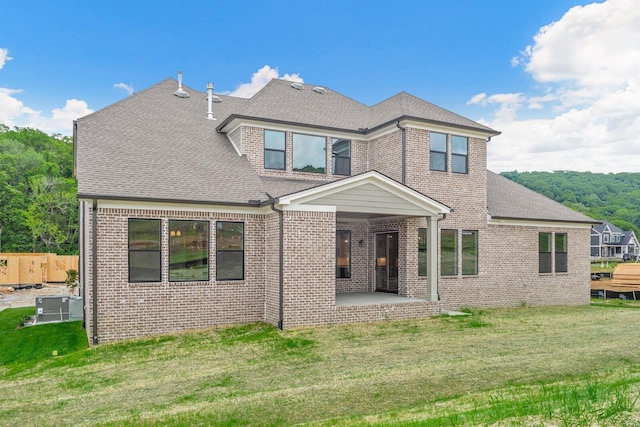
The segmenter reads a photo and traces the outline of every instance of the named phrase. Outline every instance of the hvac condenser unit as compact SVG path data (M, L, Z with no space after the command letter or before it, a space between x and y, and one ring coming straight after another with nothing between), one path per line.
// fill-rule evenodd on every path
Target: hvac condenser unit
M67 321L82 320L82 298L73 296L61 295L63 296L42 296L36 297L36 323L61 322Z

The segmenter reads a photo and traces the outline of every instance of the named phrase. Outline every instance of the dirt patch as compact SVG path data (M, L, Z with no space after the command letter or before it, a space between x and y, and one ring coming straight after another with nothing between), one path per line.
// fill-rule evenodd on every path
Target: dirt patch
M29 289L15 289L11 287L0 287L0 311L9 308L35 306L35 298L39 296L54 295L71 295L65 284L46 284L40 289L33 288Z

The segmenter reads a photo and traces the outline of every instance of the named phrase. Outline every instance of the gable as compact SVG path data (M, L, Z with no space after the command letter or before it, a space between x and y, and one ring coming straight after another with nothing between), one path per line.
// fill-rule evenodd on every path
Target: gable
M373 171L326 184L286 196L280 197L278 203L288 209L295 209L302 206L335 206L337 212L417 216L430 216L449 213L450 208L377 172Z

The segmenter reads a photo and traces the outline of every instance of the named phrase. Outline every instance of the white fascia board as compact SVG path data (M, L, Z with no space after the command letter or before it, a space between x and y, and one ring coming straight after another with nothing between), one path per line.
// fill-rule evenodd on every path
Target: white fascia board
M371 184L378 187L430 212L442 214L450 213L450 208L417 192L394 181L389 178L374 171L370 171L365 173L333 182L279 198L278 203L284 205L288 205L293 204L298 205L311 202L318 198L327 196L366 184Z
M316 212L329 212L334 213L337 211L336 206L316 205L285 205L280 208L284 211L293 211ZM275 206L278 207L278 205Z
M267 206L259 207L241 206L213 205L204 204L149 202L141 201L98 200L98 208L117 209L150 210L167 211L165 210L188 212L226 213L239 214L267 214L273 211ZM93 201L88 198L87 203Z
M497 225L530 227L549 228L567 228L590 229L592 224L587 223L567 222L537 220L499 219L490 218L487 223L490 225Z
M224 131L225 133L229 133L241 126L250 126L270 130L299 133L307 135L312 135L325 137L329 137L353 140L367 140L366 136L358 132L352 132L354 133L336 131L319 127L309 127L302 125L284 124L258 120L234 118L230 123L225 126Z
M228 135L240 126L251 126L271 130L299 133L328 137L330 137L368 142L389 134L400 131L394 121L381 128L367 134L363 134L359 132L340 131L294 124L273 123L268 121L263 121L255 119L239 118L235 118L221 130ZM491 133L473 129L459 128L454 125L443 125L415 120L405 120L400 121L400 126L424 130L482 139L486 140L494 135Z
M453 123L449 126L413 120L403 120L399 124L404 127L409 127L417 129L444 133L472 138L486 139L495 135L491 133L483 131L456 127Z

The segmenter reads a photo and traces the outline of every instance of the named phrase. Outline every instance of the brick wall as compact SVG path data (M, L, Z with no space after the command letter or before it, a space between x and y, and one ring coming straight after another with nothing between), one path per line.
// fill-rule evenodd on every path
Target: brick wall
M373 140L369 144L369 149L368 162L371 170L375 170L399 182L402 182L402 131L398 130L382 136Z
M265 239L263 243L264 247L263 249L265 258L265 315L264 320L274 325L278 325L279 318L280 272L280 217L278 213L274 212L266 216L265 225Z
M265 317L265 215L231 214L200 212L166 211L98 208L98 315L98 342L106 342L128 338L181 330L202 328L214 325L262 321ZM190 219L210 221L210 247L209 262L210 280L206 282L168 282L168 219ZM128 283L128 218L153 218L162 220L162 281L157 283ZM215 220L245 222L245 280L216 282ZM87 292L87 304L88 334L92 333L92 318L91 265L89 261ZM273 278L270 270L269 279Z
M439 223L440 228L462 228L475 230L486 227L487 208L486 183L486 141L482 139L468 138L468 174L463 174L451 172L450 154L448 160L447 172L430 171L429 160L429 131L407 127L407 185L453 209L453 212L447 215L446 219ZM448 146L451 152L449 141Z
M584 305L589 303L590 295L589 238L589 228L568 228L496 225L491 225L479 234L479 276L440 277L440 295L443 307L449 309L458 309L464 307L504 307L526 305ZM568 233L568 273L539 274L538 269L538 232Z
M242 126L242 139L243 155L246 155L247 159L257 173L262 176L269 176L296 179L328 181L344 178L344 176L332 174L332 135L325 135L327 146L325 164L326 170L326 174L315 173L299 172L293 171L293 132L289 131L285 132L286 147L285 146L286 158L286 165L285 170L264 169L264 128L249 126ZM364 141L352 140L351 145L351 174L353 175L367 171L368 165L368 143Z
M324 212L284 211L284 248L285 252L284 269L285 273L284 284L284 328L290 328L296 326L325 324L330 322L329 312L335 305L335 213Z

